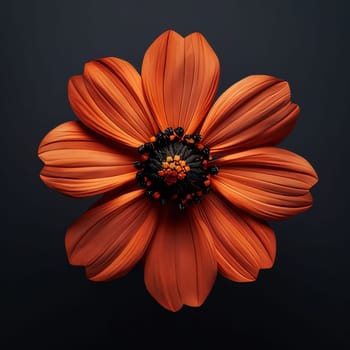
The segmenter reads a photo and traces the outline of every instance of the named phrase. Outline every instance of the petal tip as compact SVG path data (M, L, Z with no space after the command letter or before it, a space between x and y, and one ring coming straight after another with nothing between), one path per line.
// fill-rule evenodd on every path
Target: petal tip
M114 61L124 61L117 58L110 56L108 57L104 57L96 59L91 60L87 62L84 64L83 75L90 77L95 72L99 70L101 70L102 66L107 65L110 63L112 63Z
M83 71L83 75L89 76L90 75L92 70L98 69L99 62L97 61L99 60L91 60L87 62L84 65Z
M66 233L64 242L65 244L66 254L69 264L75 266L80 266L85 265L78 259L76 259L76 255L74 254L75 250L75 245L76 245L72 240L72 234L70 234L72 227L69 227Z
M68 86L73 85L74 85L74 84L76 81L81 79L83 77L79 74L71 76L68 80Z
M311 185L311 187L315 186L318 183L319 179L318 175L315 169L310 165L311 175L313 177L313 181Z
M196 31L194 32L193 32L187 35L185 38L194 37L200 38L201 40L205 39L203 40L207 41L204 35L201 33L197 31Z
M45 164L44 159L43 161L42 155L43 151L42 150L44 143L44 139L43 139L38 146L37 151L37 155L40 160Z
M157 37L154 41L154 42L158 40L159 39L166 37L168 40L171 37L181 39L183 39L183 36L178 33L174 30L172 29L168 29Z
M98 275L93 274L89 274L89 271L87 267L85 270L85 275L87 279L93 282L103 282L108 281L108 280L102 277L97 274Z
M78 90L77 86L78 86L83 82L83 78L82 75L73 75L75 76L71 76L68 80L67 88L68 92L68 99L71 104L72 106L72 104L76 98L76 96L75 96Z

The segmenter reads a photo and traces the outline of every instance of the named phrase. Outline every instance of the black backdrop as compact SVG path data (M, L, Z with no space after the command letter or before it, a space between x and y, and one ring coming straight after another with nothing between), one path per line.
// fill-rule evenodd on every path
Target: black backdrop
M94 347L98 349L130 347L141 339L145 348L160 345L164 348L211 345L227 342L230 349L257 348L302 349L333 345L336 350L350 345L346 335L348 329L349 275L348 267L349 227L347 223L348 197L349 107L349 8L344 1L177 1L90 1L9 1L1 6L1 178L1 260L1 340L6 350L24 344L50 349L56 345L62 349ZM37 147L42 137L56 125L75 118L68 104L66 87L69 76L81 73L85 62L98 57L117 56L128 60L139 69L145 50L155 37L170 27L184 36L196 30L204 34L217 52L221 62L220 92L242 77L252 74L270 74L286 79L291 84L293 100L303 108L298 124L282 146L302 155L312 162L321 179L313 191L315 202L311 210L287 221L272 224L277 234L278 253L273 269L262 271L256 283L238 284L219 277L205 304L197 309L185 307L176 314L161 308L144 289L142 268L139 266L123 279L101 284L87 281L83 269L69 266L66 259L64 244L65 231L71 222L87 209L94 199L71 199L48 189L38 177L42 165L36 155Z

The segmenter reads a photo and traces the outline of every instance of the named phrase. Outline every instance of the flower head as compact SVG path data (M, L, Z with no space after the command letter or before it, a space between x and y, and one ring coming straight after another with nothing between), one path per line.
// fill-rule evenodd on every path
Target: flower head
M175 311L184 305L200 306L209 294L218 272L229 279L239 282L255 281L260 270L273 266L276 250L275 235L265 220L284 219L304 211L312 206L312 197L309 190L317 181L317 176L311 165L303 158L289 151L275 147L292 129L299 113L299 107L290 101L290 90L287 82L270 76L260 75L250 76L232 85L214 103L219 77L219 61L212 48L200 33L194 33L184 38L173 31L166 31L154 41L144 56L141 75L125 60L110 57L87 62L82 75L73 76L69 81L68 90L70 105L80 121L70 121L58 126L46 135L39 146L39 156L45 164L40 176L49 187L76 198L103 194L102 198L68 229L65 242L70 264L85 266L88 279L95 281L111 280L126 274L143 258L145 282L148 291L165 308Z

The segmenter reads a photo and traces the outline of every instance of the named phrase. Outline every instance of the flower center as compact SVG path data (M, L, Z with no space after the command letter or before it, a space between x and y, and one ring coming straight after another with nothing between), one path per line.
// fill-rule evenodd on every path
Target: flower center
M186 176L187 172L189 172L191 168L187 165L185 160L181 160L181 156L177 154L174 157L170 156L170 155L166 157L166 161L162 162L162 169L157 172L159 176L163 177L166 184L169 185L174 184L179 180L183 180Z
M181 126L175 129L169 128L152 137L149 142L144 144L139 147L138 151L141 155L141 160L134 163L135 168L139 170L136 175L136 180L141 187L145 189L146 196L152 199L158 199L164 204L171 200L176 200L180 209L184 209L187 204L191 203L198 203L203 195L210 192L210 177L217 174L219 169L215 166L211 165L212 159L209 148L204 146L201 142L201 137L199 134L189 135L184 135L184 130Z

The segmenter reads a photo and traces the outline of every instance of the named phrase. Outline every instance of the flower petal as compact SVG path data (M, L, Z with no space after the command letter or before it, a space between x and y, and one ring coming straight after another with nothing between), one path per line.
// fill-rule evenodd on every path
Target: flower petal
M217 262L220 273L224 276L234 281L241 282L247 282L255 280L260 269L272 267L276 253L276 243L275 236L271 228L265 223L252 217L238 209L215 193L214 192L202 199L201 205L196 205L193 209L195 213L196 224L202 232L207 232L212 235L214 242Z
M289 151L273 147L261 147L227 156L215 161L220 168L219 174L213 177L211 183L213 189L219 192L236 206L245 210L258 217L265 219L283 219L297 214L309 209L312 205L312 197L309 191L318 179L316 173L310 164L303 158Z
M291 131L295 124L299 113L299 107L290 101L290 91L288 83L270 76L260 75L254 75L241 80L232 86L221 95L209 112L207 117L204 122L201 132L205 137L206 144L211 148L212 154L232 153L241 150L263 146L271 146L280 142Z
M142 81L146 96L161 129L172 127L182 126L187 133L193 133L199 126L211 105L217 90L220 69L218 59L215 53L204 37L199 33L194 33L184 38L175 32L170 30L164 33L154 41L145 54L142 67Z
M143 198L144 190L133 190L129 193L125 193L121 190L115 194L113 198L109 195L103 198L72 225L67 231L65 243L69 262L73 265L81 265L86 266L87 275L89 279L96 281L102 281L117 278L127 273L142 257L147 247L156 226L157 220L157 214L156 210L149 210L150 201Z
M179 310L183 304L191 306L199 306L203 303L210 291L216 277L217 269L213 251L213 244L210 236L203 234L197 230L192 221L188 212L180 213L177 209L167 207L160 220L158 228L150 244L145 261L145 283L148 290L153 297L164 307L170 310L175 311Z
M69 100L73 110L79 118L85 125L104 136L120 142L128 146L137 147L148 141L150 137L156 133L158 129L151 115L143 96L141 78L137 71L127 62L117 58L109 57L86 63L83 75L73 76L70 80L68 86L68 92Z
M103 193L135 179L135 169L133 166L133 161L128 155L109 145L89 130L79 122L70 121L60 125L51 131L45 136L40 145L37 153L45 165L41 172L40 176L46 185L67 195L75 197L80 197L91 196Z

